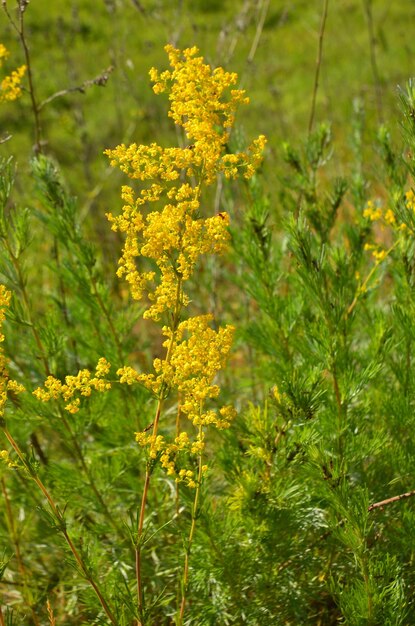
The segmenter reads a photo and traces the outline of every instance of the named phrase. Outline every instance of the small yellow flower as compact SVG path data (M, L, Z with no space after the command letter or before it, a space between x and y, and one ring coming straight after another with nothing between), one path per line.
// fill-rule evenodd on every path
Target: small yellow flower
M373 202L374 201L369 200L367 203L366 207L363 212L363 217L370 219L372 221L376 221L381 219L382 217L382 211L380 207L376 207Z
M376 250L373 250L372 255L374 258L377 264L381 262L386 258L387 254L386 250L380 249Z
M23 65L11 72L11 74L4 77L0 82L0 102L11 101L15 100L20 96L22 91L20 85L22 79L26 70L26 66ZM0 44L0 68L3 63L3 59L7 58L9 54L7 50L3 44Z
M384 218L387 224L393 226L396 224L396 219L394 214L392 210L390 209L388 209L385 213Z
M0 417L4 415L5 408L7 401L9 390L16 394L24 392L25 388L15 380L10 379L7 367L7 360L1 347L0 348ZM11 296L11 292L7 290L4 285L0 284L0 343L4 342L4 335L1 331L5 317L6 311L10 304ZM0 47L0 60L1 58L2 51Z
M281 395L280 393L277 385L276 385L272 388L272 392L274 397L277 402L281 402Z
M8 451L4 450L0 450L0 459L5 463L7 467L12 468L18 468L18 464L11 459Z
M405 193L406 203L407 208L410 209L415 210L415 195L412 189L410 190L409 190Z

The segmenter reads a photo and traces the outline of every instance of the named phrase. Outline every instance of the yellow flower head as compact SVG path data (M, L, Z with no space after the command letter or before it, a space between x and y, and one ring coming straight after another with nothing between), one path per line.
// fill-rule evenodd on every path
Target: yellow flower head
M7 401L8 391L11 391L16 394L21 393L25 391L24 387L16 381L9 378L9 374L7 368L7 360L1 347L0 348L0 416L4 415L5 406ZM5 313L10 304L11 296L11 292L7 290L4 285L0 284L0 343L4 342L4 335L1 331L2 326L5 319ZM2 53L0 47L0 58Z
M51 375L46 380L43 388L40 387L33 391L33 395L39 400L43 402L47 402L51 400L57 400L61 397L66 403L65 408L68 412L73 414L78 412L80 408L80 396L89 397L93 390L100 392L107 392L111 387L111 383L104 379L111 367L110 363L104 358L100 358L97 364L94 377L88 369L80 370L77 375L73 376L69 375L65 377L65 383L63 383Z
M0 102L12 101L20 97L22 91L20 85L22 78L24 75L27 67L23 65L11 72L11 74L4 77L0 82ZM0 68L3 64L3 60L7 58L10 55L4 45L0 43Z
M380 207L376 206L372 200L368 200L366 207L363 212L363 217L370 219L372 221L376 221L381 219L382 217L382 211Z
M406 203L407 208L410 209L415 210L415 195L412 189L410 190L409 190L405 193Z

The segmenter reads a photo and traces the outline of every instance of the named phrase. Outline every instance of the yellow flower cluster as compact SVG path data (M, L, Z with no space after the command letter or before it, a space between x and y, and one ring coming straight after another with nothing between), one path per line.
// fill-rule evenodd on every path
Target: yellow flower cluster
M177 294L180 290L180 306L186 306L189 300L183 292L183 285L191 276L200 255L222 253L228 239L229 216L224 212L203 220L200 214L200 201L201 185L211 185L221 171L229 178L235 178L241 173L247 178L251 177L260 163L266 140L263 136L258 137L244 153L226 154L226 145L238 106L248 101L243 91L229 88L237 82L237 76L217 67L214 71L199 58L195 47L180 52L171 46L166 46L172 70L159 73L155 68L150 71L155 93L168 92L170 101L169 115L177 125L183 127L189 146L182 148L164 148L154 143L148 146L133 144L127 148L124 144L106 152L113 166L117 165L132 179L152 182L137 194L128 186L122 187L123 210L120 216L107 215L113 230L125 233L126 238L117 274L129 282L132 298L139 300L147 293L152 304L143 316L157 321L164 312L172 313L177 305ZM148 258L152 267L147 271L138 271L137 262L138 257ZM152 203L158 204L155 211L143 213L143 207Z
M415 195L412 189L405 193L406 203L407 208L415 211Z
M21 94L21 89L20 84L26 70L26 66L22 65L11 73L11 74L3 78L0 83L0 102L12 101L18 98ZM8 57L9 53L3 44L0 43L0 68L3 64L3 60Z
M383 215L382 209L378 206L375 206L374 202L370 199L367 203L366 207L363 212L363 217L370 219L372 221L377 221L381 219Z
M11 391L16 394L21 393L25 390L23 386L15 381L9 378L9 374L7 368L7 361L1 346L0 349L0 417L4 416L5 404L6 406L8 392ZM4 285L0 284L0 343L4 342L4 335L1 331L2 325L5 319L5 313L10 304L11 294Z
M76 376L66 376L64 384L53 376L48 376L44 384L44 388L38 388L32 393L36 398L44 403L50 400L56 400L62 397L65 402L71 401L64 407L67 411L73 414L78 412L80 407L80 397L75 397L78 395L86 397L90 396L93 389L99 392L103 392L108 391L111 387L111 383L104 378L109 372L111 365L105 358L100 358L96 367L94 377L88 369L80 370Z
M205 430L210 424L220 429L229 427L236 412L232 406L223 406L216 410L205 408L206 401L219 397L220 388L213 380L225 363L231 347L234 330L230 325L215 331L211 326L213 315L200 315L183 321L182 309L190 303L184 288L194 274L200 255L223 253L228 241L229 216L224 212L208 217L203 216L201 202L202 190L216 181L219 174L231 179L242 175L249 179L261 162L266 141L263 135L254 140L245 152L230 154L227 145L238 107L249 102L244 91L236 88L237 75L205 64L196 47L180 51L169 45L165 47L172 69L160 73L154 68L149 72L156 94L167 92L170 103L169 117L184 131L187 145L183 147L162 147L157 144L121 146L106 152L113 166L117 165L129 178L140 182L143 188L138 191L127 185L122 187L123 208L120 215L107 214L112 229L126 235L117 273L129 283L132 298L139 300L146 294L151 302L143 317L159 321L162 315L170 324L162 329L166 351L164 359L156 358L153 363L154 373L138 373L133 367L125 366L117 371L121 383L143 385L158 397L158 412L151 432L136 433L136 441L145 449L150 460L157 460L169 475L191 487L196 487L207 469L200 459L204 449ZM198 433L192 440L186 432L178 432L173 440L167 441L164 435L158 433L161 404L171 392L180 397L180 413L186 416ZM198 475L191 469L183 467L184 459L199 457Z
M218 371L224 366L232 344L234 329L231 325L215 331L209 325L214 316L208 314L191 318L180 323L172 339L173 331L165 325L162 332L167 339L163 344L166 348L171 343L171 356L169 360L154 359L155 374L140 374L131 367L123 367L117 371L121 383L131 384L135 382L141 383L159 397L164 396L173 389L180 393L181 401L181 410L195 426L214 424L218 429L227 428L235 415L235 410L231 407L226 406L217 411L211 410L203 412L204 401L209 398L216 398L221 390L213 382Z
M183 468L183 455L190 458L200 456L204 449L204 428L211 425L219 429L228 428L236 413L235 409L230 405L223 406L218 410L205 410L205 400L218 397L220 391L219 386L214 384L214 379L217 373L224 365L231 347L234 330L230 325L215 331L209 325L214 316L205 315L191 318L180 323L174 332L168 327L163 327L163 333L166 339L163 345L170 350L170 359L154 359L154 374L140 374L130 367L121 368L117 373L120 377L120 382L130 384L137 382L142 384L161 398L173 391L181 395L180 410L191 421L198 431L196 438L192 441L186 432L181 432L171 444L161 435L149 434L145 431L136 433L136 439L140 446L147 448L150 459L159 458L161 465L169 475L175 477L176 482L184 482L189 488L197 487L193 470ZM207 466L203 466L203 473L207 472Z
M395 228L402 230L406 228L405 224L398 224L394 212L389 208L383 211L381 207L377 205L371 200L369 200L363 212L363 217L370 219L370 221L374 222L378 221L382 223L382 227L386 225ZM415 209L415 204L413 192L410 191L405 194L407 207Z
M6 450L1 450L0 453L0 460L9 468L14 469L19 467L17 463L11 458L9 452Z
M196 439L192 441L184 430L176 437L172 443L167 443L165 439L162 435L148 435L144 432L136 433L136 440L142 448L147 448L149 457L154 460L159 457L161 466L166 472L168 476L174 477L177 483L182 483L191 488L196 488L195 471L181 467L183 463L182 457L191 457L196 458L202 453L205 447L204 434L198 435ZM206 473L208 469L208 465L202 465L202 472Z
M364 247L365 251L370 251L372 252L372 256L377 264L381 263L387 256L388 255L388 251L377 246L379 245L366 243Z

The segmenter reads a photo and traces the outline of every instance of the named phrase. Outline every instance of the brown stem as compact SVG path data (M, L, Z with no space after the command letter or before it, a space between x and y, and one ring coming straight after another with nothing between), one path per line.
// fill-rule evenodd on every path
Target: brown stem
M35 94L35 90L33 80L31 61L30 54L25 35L24 24L24 9L22 5L19 9L19 33L24 52L26 64L30 95L35 126L35 153L42 153L41 138L41 128L39 110Z
M21 462L28 471L30 476L34 481L48 502L51 509L59 525L59 529L62 534L85 578L92 587L102 607L113 626L117 626L117 622L108 604L102 594L97 584L92 577L83 559L76 548L66 528L66 523L63 516L51 495L39 477L34 473L32 468L29 468L23 453L4 424L2 429L8 441L15 451Z
M313 90L311 107L309 120L308 127L308 135L310 135L312 131L314 122L316 103L316 99L319 85L319 81L322 58L324 35L327 16L328 10L328 4L329 0L324 0L323 11L320 26L316 64Z
M37 154L42 152L41 141L41 127L40 122L39 109L35 93L32 70L30 52L26 40L24 22L24 15L27 5L28 4L22 1L18 2L19 21L17 25L8 10L7 5L5 0L2 1L2 6L11 24L16 31L20 39L24 53L25 58L31 103L35 127L35 153Z
M392 497L372 504L367 508L369 512L373 510L378 508L382 508L385 506L393 503L410 497L415 496L415 490L411 490L411 491Z
M145 513L151 474L150 461L147 466L144 486L142 495L140 511L137 530L136 563L137 596L139 612L140 618L143 615L144 603L141 570L141 559L142 539ZM154 421L152 435L153 439L151 449L153 446L153 442L157 434L159 421L163 404L163 399L159 398Z

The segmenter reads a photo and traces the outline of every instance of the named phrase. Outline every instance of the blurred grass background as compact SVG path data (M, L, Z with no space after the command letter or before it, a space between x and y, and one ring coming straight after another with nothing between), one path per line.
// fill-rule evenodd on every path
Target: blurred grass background
M29 3L25 15L26 34L30 49L37 100L42 102L58 91L74 88L101 75L110 66L114 68L105 86L92 85L82 93L75 91L44 105L41 114L45 152L55 156L87 212L108 209L116 200L118 173L110 176L103 150L122 142L176 141L172 124L166 117L167 101L152 94L148 73L150 66L167 67L164 44L171 42L179 47L197 45L208 62L237 72L251 99L250 106L241 111L239 121L248 137L262 133L269 137L269 155L266 176L271 189L280 158L281 142L288 137L293 143L306 133L309 116L323 1L311 0L139 0L37 0ZM358 99L365 112L368 137L381 120L394 120L397 106L396 91L413 74L415 6L411 0L337 0L329 3L316 114L316 121L329 120L333 126L336 150L345 161L349 148L347 137L352 131L354 102ZM27 93L21 100L1 108L1 131L12 133L12 139L0 146L1 154L14 154L23 168L34 143L33 117ZM18 40L5 14L0 12L1 39L12 53L7 63L11 68L25 62ZM13 14L17 3L7 0L9 11ZM399 129L392 123L391 132L396 135ZM369 27L368 12L372 19L372 34Z

